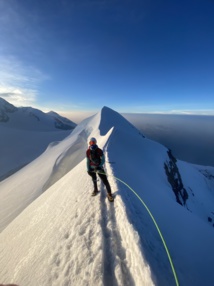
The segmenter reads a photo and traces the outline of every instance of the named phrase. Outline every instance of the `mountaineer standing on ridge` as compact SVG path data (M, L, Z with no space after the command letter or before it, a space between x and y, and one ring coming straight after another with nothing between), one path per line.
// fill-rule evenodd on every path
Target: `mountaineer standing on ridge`
M105 157L103 151L95 144L97 144L97 140L96 139L92 137L89 142L89 147L86 152L86 161L88 174L92 177L92 179L94 186L94 190L91 196L95 196L98 192L97 183L97 177L96 172L99 176L106 187L107 193L107 194L109 201L113 201L114 200L112 196L111 189L111 188L104 170L103 166L105 162Z

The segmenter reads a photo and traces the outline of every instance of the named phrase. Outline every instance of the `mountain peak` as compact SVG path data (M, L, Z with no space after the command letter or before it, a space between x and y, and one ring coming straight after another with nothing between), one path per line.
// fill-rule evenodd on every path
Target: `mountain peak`
M100 123L99 127L101 135L105 135L113 126L115 130L116 129L123 129L127 131L128 133L129 131L132 133L134 129L138 134L140 132L126 119L119 113L106 106L105 106L101 109L100 114Z
M0 96L0 122L7 122L9 119L9 117L7 113L12 113L16 111L17 109L17 108L2 98Z

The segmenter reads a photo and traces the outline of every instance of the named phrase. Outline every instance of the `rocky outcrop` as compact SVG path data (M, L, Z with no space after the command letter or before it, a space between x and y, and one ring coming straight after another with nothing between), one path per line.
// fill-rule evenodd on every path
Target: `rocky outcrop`
M177 161L175 157L172 154L171 150L168 150L168 154L169 160L167 160L164 164L164 166L168 181L170 184L175 195L176 199L177 202L182 205L185 205L188 198L188 194L186 190L183 185L180 173L176 163Z

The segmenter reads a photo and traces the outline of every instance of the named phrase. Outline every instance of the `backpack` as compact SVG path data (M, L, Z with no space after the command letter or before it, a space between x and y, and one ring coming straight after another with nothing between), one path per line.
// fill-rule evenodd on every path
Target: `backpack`
M99 148L94 149L96 150L92 150L89 148L86 153L88 158L89 158L90 161L90 165L93 166L99 166L101 162L101 158L103 155L103 151Z

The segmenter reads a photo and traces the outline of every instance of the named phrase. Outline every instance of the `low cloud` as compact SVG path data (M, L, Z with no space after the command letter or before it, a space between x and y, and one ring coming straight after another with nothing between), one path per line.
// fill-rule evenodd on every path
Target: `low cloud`
M36 101L38 94L39 84L45 80L50 79L40 71L34 67L27 67L23 65L20 61L13 57L0 57L0 97L5 99L11 103L15 105L29 105Z
M213 130L214 122L214 116L191 115L149 114L123 114L125 118L126 118L140 130L145 136L162 144L166 147L171 149L176 158L185 161L195 164L210 166L214 166L213 148L214 144L214 134Z
M33 90L21 90L19 89L7 88L12 90L10 91L5 92L4 90L0 88L0 97L1 97L13 104L17 106L22 106L31 105L31 103L36 101L37 92Z

